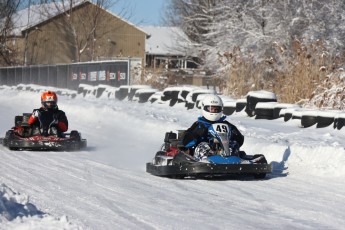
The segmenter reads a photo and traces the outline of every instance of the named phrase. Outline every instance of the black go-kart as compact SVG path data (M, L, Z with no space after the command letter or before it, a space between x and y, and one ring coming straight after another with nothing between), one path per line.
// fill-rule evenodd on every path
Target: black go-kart
M27 122L31 114L32 113L23 113L23 115L15 117L15 126L6 132L5 137L0 139L0 143L11 150L23 150L46 151L72 151L79 150L87 146L87 140L82 138L80 133L74 129L69 133L64 133L58 132L56 128L41 121L40 127L36 126L31 126L27 124Z
M181 130L176 132L167 132L165 135L164 143L161 148L156 154L152 161L146 164L146 172L157 176L182 179L183 178L214 178L235 177L242 176L246 177L250 176L256 179L264 179L267 173L272 173L272 165L267 163L265 156L261 154L253 155L246 155L244 151L241 151L235 155L231 155L228 151L220 150L212 155L207 156L207 158L201 160L194 157L185 150L182 144L182 138L186 130ZM222 143L221 136L217 136L220 145L223 149L226 144Z

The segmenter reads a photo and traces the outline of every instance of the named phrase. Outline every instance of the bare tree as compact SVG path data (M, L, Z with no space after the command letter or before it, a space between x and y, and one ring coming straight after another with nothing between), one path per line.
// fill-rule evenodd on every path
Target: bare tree
M111 31L114 29L101 26L108 20L109 16L101 13L105 8L105 10L118 3L120 0L115 1L109 0L97 0L92 2L97 6L95 7L90 7L90 10L86 11L77 11L74 7L85 3L89 3L89 1L83 0L79 1L69 0L42 0L41 2L43 9L43 13L49 18L53 17L56 15L60 15L61 20L54 20L56 27L59 27L66 38L65 41L69 41L69 46L74 48L74 61L78 62L83 60L88 61L95 60L97 57L97 41Z
M20 2L20 0L7 0L3 1L0 1L0 58L0 63L2 66L5 65L11 65L16 64L16 50L12 48L9 43L10 43L9 40L12 36L13 26L12 16L17 10L19 6Z

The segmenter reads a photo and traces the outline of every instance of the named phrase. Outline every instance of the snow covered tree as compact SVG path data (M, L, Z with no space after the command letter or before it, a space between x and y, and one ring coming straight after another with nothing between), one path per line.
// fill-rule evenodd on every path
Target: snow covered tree
M283 50L296 38L308 42L321 38L326 41L334 50L344 46L343 41L344 33L343 26L344 18L345 2L340 1L312 0L304 1L292 0L288 1L274 0L251 0L247 1L237 0L172 0L168 9L167 18L172 24L179 25L194 43L193 51L197 46L200 54L204 54L204 64L212 68L220 68L223 63L219 61L219 57L232 51L234 47L240 48L243 53L254 54L256 61L264 60L272 55L274 42L280 43Z
M14 28L13 27L13 23L11 19L13 14L16 12L20 3L20 0L6 0L4 1L0 1L0 58L0 64L3 65L9 65L16 64L16 59L15 61L16 54L16 50L13 49L9 43L10 43L11 32Z
M309 80L308 76L314 76L310 81L322 81L326 72L316 73L324 65L327 72L343 66L345 48L344 39L345 1L309 0L291 0L287 1L275 0L208 0L172 0L167 13L167 19L172 23L180 26L193 42L189 52L199 57L202 61L203 68L209 69L216 76L223 78L228 86L235 82L236 88L229 88L228 92L245 89L245 90L266 88L274 89L279 88L278 80L284 79L292 73L297 74L296 78ZM319 58L318 55L327 55L327 58ZM297 62L303 63L308 66L301 66ZM280 82L288 82L284 80Z

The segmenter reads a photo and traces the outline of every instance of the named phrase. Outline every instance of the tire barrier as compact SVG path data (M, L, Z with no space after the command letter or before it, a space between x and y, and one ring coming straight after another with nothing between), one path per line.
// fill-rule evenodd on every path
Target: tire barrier
M115 93L115 98L119 100L123 100L128 97L130 86L126 85L123 85L122 87L121 85Z
M309 115L303 115L301 119L301 126L305 128L311 127L312 126L318 123L317 116Z
M318 111L317 116L317 124L316 128L324 128L330 126L334 123L335 117L337 112L333 111Z
M225 101L224 104L223 109L223 113L228 116L231 115L236 112L236 101Z
M198 88L200 89L194 89L187 94L186 99L186 105L187 109L191 109L196 108L197 103L197 99L199 95L204 94L216 94L216 91L212 89L202 89Z
M247 99L238 99L236 102L236 112L240 112L246 108L247 104Z
M134 97L133 97L132 101L137 101L139 103L144 103L148 102L149 98L159 90L155 89L138 89L135 93Z
M344 125L345 127L345 112L341 112L343 113L339 113L335 116L334 123L334 129L338 129L339 131Z
M184 105L188 109L188 105L192 105L196 110L195 102L187 99L193 97L195 88L189 91L183 87L179 87L179 89L169 89L172 93L164 93L158 89L154 89L148 86L129 85L121 86L117 88L106 85L99 85L97 86L84 84L80 84L77 90L62 89L30 84L26 85L21 84L14 86L8 86L0 85L0 90L5 89L30 91L39 93L48 90L55 90L57 94L67 96L71 98L79 97L88 98L99 98L125 100L141 103L151 103L164 104L168 106L175 106L176 100ZM322 128L331 127L340 131L345 125L345 111L333 110L308 109L296 104L289 104L274 102L260 102L256 103L254 110L255 119L264 119L269 120L280 119L286 122L293 122L302 128ZM241 99L235 100L228 97L221 96L224 104L223 113L228 116L241 112L247 107L247 99ZM199 98L199 103L204 95L199 90L197 94ZM170 95L170 100L167 100L167 95ZM134 95L129 97L130 91ZM175 100L175 105L170 103ZM245 113L248 117L253 118L252 117Z
M274 106L278 103L276 102L258 102L255 107L255 119L265 119L270 120L275 119L274 116Z
M277 99L275 94L267 91L252 91L248 93L246 99L247 97L247 103L245 111L248 115L248 116L252 117L255 116L255 108L257 103L262 102L277 102Z

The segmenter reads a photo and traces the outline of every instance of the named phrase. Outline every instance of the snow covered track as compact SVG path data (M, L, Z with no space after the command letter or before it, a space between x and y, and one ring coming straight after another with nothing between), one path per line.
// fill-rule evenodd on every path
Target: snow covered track
M88 141L88 148L79 152L38 152L22 151L14 152L0 146L0 201L9 200L16 204L32 204L37 212L28 213L27 217L6 218L0 202L0 229L13 229L25 226L28 229L107 229L196 229L236 229L342 229L345 224L343 202L345 198L344 182L345 176L345 157L344 130L335 130L331 128L318 129L314 128L302 129L291 123L286 123L280 119L272 121L252 119L241 113L230 116L229 120L239 127L245 137L243 149L249 154L264 154L269 162L273 162L274 172L265 180L242 179L238 180L175 180L157 177L145 173L145 163L150 161L163 141L164 132L188 127L199 114L198 110L187 110L183 108L107 100L84 99L80 98L72 99L59 96L59 107L67 113L71 129L78 129ZM13 124L14 116L23 112L29 112L40 104L38 93L0 90L0 138ZM11 210L11 206L6 206L6 211Z

